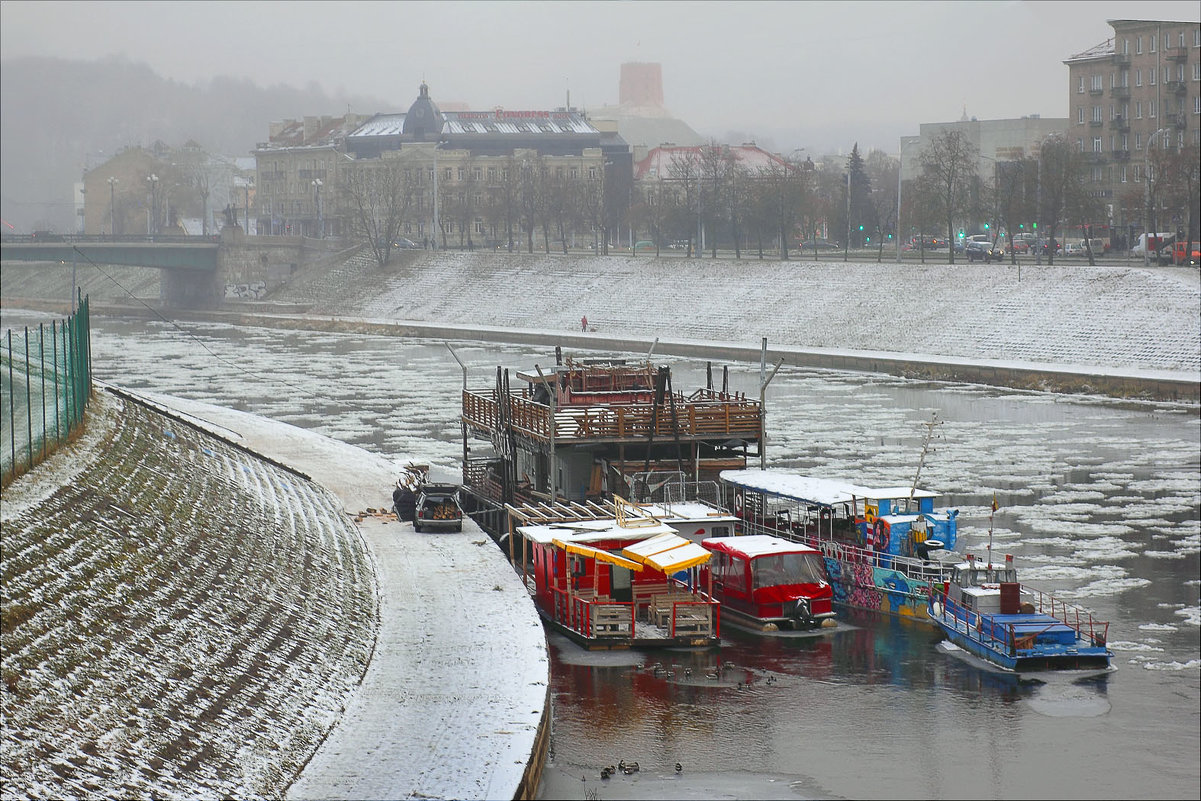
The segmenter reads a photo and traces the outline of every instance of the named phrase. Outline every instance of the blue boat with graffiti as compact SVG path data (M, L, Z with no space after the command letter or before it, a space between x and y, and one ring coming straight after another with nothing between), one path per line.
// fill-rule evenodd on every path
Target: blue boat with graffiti
M886 613L930 623L927 608L931 587L941 588L961 558L952 553L957 537L958 509L935 509L936 493L913 486L874 488L837 480L813 477L780 470L731 470L720 473L723 490L744 534L768 534L808 545L822 551L837 605Z

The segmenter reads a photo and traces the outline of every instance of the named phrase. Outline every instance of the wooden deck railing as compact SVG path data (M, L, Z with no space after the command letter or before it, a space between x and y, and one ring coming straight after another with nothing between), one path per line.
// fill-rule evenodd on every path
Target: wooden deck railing
M650 438L652 431L656 438L670 438L677 435L683 438L729 438L757 439L759 435L761 411L758 402L743 399L724 400L708 397L698 400L677 396L675 431L670 407L659 407L657 414L650 403L574 406L556 409L554 416L555 440L560 441L581 441L599 439L633 439ZM508 418L516 432L535 439L549 441L551 414L548 406L520 398L511 398ZM501 428L501 407L494 393L483 393L464 390L461 416L468 425L491 432Z

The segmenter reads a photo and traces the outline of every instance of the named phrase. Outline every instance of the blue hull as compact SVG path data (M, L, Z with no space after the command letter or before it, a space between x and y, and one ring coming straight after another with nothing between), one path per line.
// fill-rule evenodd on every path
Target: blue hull
M1016 672L1107 668L1112 653L1103 645L1097 645L1079 638L1071 628L1055 618L1043 614L981 615L956 615L953 611L928 608L928 615L952 643L966 651L1006 670ZM1051 635L1045 640L1040 637L1044 632Z

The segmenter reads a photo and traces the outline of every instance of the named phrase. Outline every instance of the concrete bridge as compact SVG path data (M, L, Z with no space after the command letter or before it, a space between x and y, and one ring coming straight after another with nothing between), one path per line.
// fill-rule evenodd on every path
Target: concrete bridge
M318 261L346 248L345 243L296 237L246 236L240 228L226 227L219 236L155 235L119 236L40 233L0 236L0 262L33 262L47 264L68 264L80 268L116 265L154 268L162 272L161 300L165 307L179 309L209 309L218 307L227 296L229 287L276 285L310 262Z

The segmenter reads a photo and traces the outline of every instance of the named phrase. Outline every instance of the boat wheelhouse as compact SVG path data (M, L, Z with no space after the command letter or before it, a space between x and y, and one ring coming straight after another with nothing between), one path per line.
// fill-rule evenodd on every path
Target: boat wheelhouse
M709 551L679 535L673 528L657 520L641 516L589 519L591 512L585 508L574 512L564 504L559 507L507 507L514 559L546 625L589 649L611 649L673 647L709 647L719 645L720 619L718 603L701 588L699 568L712 558ZM548 514L561 519L547 520Z
M931 592L928 603L928 615L955 645L1006 670L1015 672L1063 669L1108 668L1112 654L1107 647L1108 623L1096 619L1087 611L1059 600L1050 595L1019 583L1012 556L1007 555L1003 564L994 564L990 558L980 563L969 554L964 561L954 566L950 577L942 587Z
M720 479L744 534L766 534L809 545L823 553L836 604L925 620L929 587L948 579L953 560L949 553L956 543L958 509L935 509L934 502L938 494L915 487L873 488L842 481L801 475L781 470L723 470Z
M725 623L760 631L816 629L834 618L833 591L829 582L822 553L815 548L767 535L730 536L703 539L702 546L713 553L713 558L702 568L700 579L707 586L711 586L714 598L720 602Z
M514 374L498 368L493 386L462 389L463 470L464 488L471 495L473 517L496 538L504 532L504 504L598 501L616 495L645 501L655 496L650 477L667 470L693 481L716 482L720 470L745 468L748 456L759 456L763 420L759 402L728 390L728 375L724 371L720 390L709 379L707 386L686 394L673 389L669 368L642 361L564 359L557 349L554 366Z

